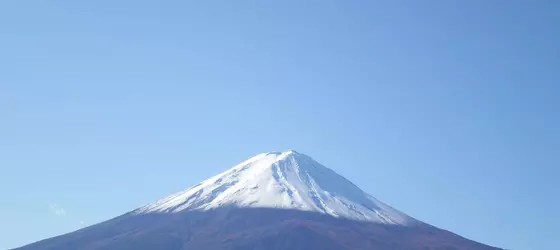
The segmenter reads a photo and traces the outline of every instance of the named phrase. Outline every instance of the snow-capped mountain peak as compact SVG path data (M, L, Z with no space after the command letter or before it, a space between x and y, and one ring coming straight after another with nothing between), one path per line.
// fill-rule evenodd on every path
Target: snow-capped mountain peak
M197 249L220 250L249 249L261 250L270 249L384 249L440 249L495 250L499 249L476 242L416 220L388 206L365 193L349 181L305 155L294 151L259 154L193 187L112 219L63 235L40 241L18 248L18 250L33 250L52 249L63 250L86 249L123 250L154 249Z
M170 196L136 210L135 213L158 213L187 211L194 210L208 210L226 206L293 209L323 213L336 217L390 224L407 225L416 221L415 220L372 197L347 180L330 169L318 163L309 156L291 150L284 152L274 152L259 154L237 165L232 168L182 192Z

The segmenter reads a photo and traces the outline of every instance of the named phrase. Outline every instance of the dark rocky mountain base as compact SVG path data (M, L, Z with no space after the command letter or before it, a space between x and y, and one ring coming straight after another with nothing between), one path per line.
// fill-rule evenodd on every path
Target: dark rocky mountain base
M64 235L37 242L17 249L22 250L181 250L201 249L206 250L305 250L309 249L336 250L346 249L383 250L489 250L499 249L469 240L447 231L422 223L408 227L342 219L322 214L295 210L263 208L245 208L224 207L207 211L187 211L176 213L126 214L102 223Z

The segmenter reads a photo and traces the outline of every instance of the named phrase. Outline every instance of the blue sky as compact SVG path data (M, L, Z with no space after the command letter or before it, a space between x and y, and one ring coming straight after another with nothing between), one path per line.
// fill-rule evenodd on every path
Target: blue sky
M560 153L560 61L559 4L555 1L234 1L101 1L1 1L0 6L0 222L0 249L18 246L106 220L210 177L257 153L293 149L307 154L346 177L369 193L413 217L484 243L511 249L558 249Z

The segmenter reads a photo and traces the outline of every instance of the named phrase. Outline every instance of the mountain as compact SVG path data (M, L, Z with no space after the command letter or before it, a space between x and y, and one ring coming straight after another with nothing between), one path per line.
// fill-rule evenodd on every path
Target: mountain
M343 177L304 154L293 151L258 154L228 170L184 191L174 194L115 218L68 234L37 242L17 249L25 250L46 249L59 250L82 249L118 250L147 249L182 250L191 249L219 250L272 249L406 249L431 250L471 249L475 250L498 249L472 241L414 219L374 198Z

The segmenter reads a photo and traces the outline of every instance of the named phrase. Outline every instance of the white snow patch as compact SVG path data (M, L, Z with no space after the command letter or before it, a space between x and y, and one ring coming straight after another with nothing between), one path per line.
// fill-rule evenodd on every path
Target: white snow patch
M295 209L322 213L337 217L388 224L408 225L416 220L379 201L366 193L340 175L318 163L308 156L291 150L286 152L276 152L259 154L237 165L232 168L182 192L174 194L158 201L135 210L136 213L150 213L175 212L194 210L207 210L229 205L241 207L253 207Z

